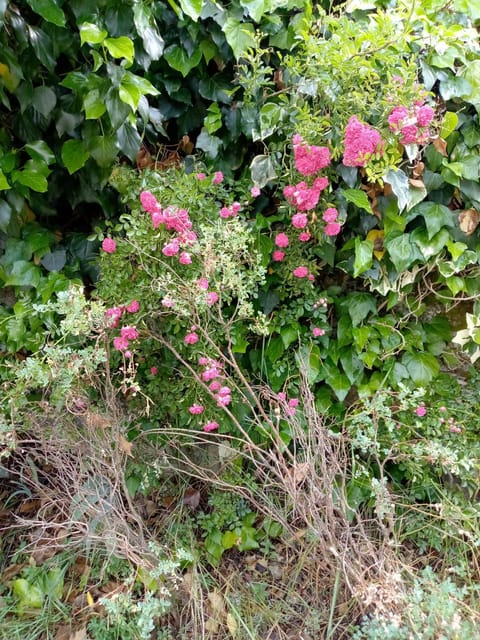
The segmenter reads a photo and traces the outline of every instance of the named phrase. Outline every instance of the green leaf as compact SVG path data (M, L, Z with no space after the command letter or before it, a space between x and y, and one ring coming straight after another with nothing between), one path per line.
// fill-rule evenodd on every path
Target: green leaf
M6 277L5 286L24 286L37 288L41 278L41 269L29 261L17 260L13 264L10 274Z
M165 49L164 56L170 67L180 72L185 78L190 71L200 63L202 57L202 53L200 49L196 49L192 55L189 55L184 48L176 44L173 44Z
M262 140L270 136L276 130L284 115L284 109L277 104L272 102L268 102L261 107L259 115L260 123L260 132L253 136L253 141L260 139Z
M141 145L141 138L137 130L129 123L127 122L121 125L117 131L117 145L120 151L128 157L133 162L137 155Z
M270 8L270 0L240 0L240 5L246 9L250 17L256 22L260 22L261 18L267 13Z
M18 600L20 609L38 609L42 607L44 598L45 597L40 588L29 583L26 579L19 578L13 581L13 593Z
M420 214L424 219L428 232L429 239L430 239L439 232L442 227L453 227L454 223L452 211L444 205L438 204L434 202L424 202L417 205L410 211L410 219Z
M371 205L367 195L363 190L357 189L347 189L341 191L346 200L354 204L359 208L366 210L367 212L372 213Z
M277 175L270 156L264 155L256 155L253 159L250 165L251 177L254 184L260 188L265 187L269 182L277 177Z
M457 113L447 111L444 116L440 132L440 138L447 139L450 135L456 128L459 121Z
M207 156L211 159L215 159L218 155L219 150L222 146L222 142L221 138L214 136L210 135L207 130L203 128L200 134L197 138L196 145L197 148L203 150Z
M458 76L467 81L470 86L469 90L464 90L460 97L464 100L474 105L479 113L480 109L480 60L477 58L467 63L464 68L459 71Z
M313 344L308 346L304 346L299 349L296 355L296 361L299 368L306 375L308 384L313 385L320 378L322 371L322 360L320 350L318 344Z
M100 135L98 136L94 136L88 140L91 155L100 167L110 167L113 163L118 154L118 150L115 137Z
M0 191L3 190L7 190L11 188L8 182L6 177L3 172L3 171L0 170Z
M446 229L442 228L436 235L431 238L426 230L418 228L411 233L411 238L418 246L423 256L426 260L440 253L450 239L450 234Z
M373 261L373 253L374 243L369 240L362 241L359 237L355 237L355 249L354 272L354 278L371 268Z
M51 39L42 29L28 25L28 36L33 49L38 60L48 69L53 72L56 65L56 60L52 54L54 47Z
M133 9L134 21L137 32L142 37L143 46L146 52L149 56L151 60L158 60L162 56L164 49L164 41L159 32L155 24L154 17L151 8L142 3L135 3Z
M91 44L102 44L109 33L105 29L100 29L96 24L90 23L85 22L80 25L79 29L81 44L82 46L85 42Z
M390 259L394 265L398 273L406 270L413 265L416 260L422 260L423 258L418 248L411 238L409 234L403 234L392 239L385 239L384 245L387 250Z
M2 199L0 199L0 230L5 233L6 233L9 224L12 216L12 208L9 203Z
M66 249L59 249L53 252L48 253L42 257L41 262L42 266L49 272L57 272L62 270L66 263Z
M54 24L59 27L64 27L66 23L65 15L55 0L26 0L33 11L42 16L46 21Z
M268 343L266 350L266 355L272 363L279 359L283 354L285 350L284 344L282 339L279 335L278 337L271 338Z
M32 159L42 162L48 165L55 162L55 155L47 144L44 140L38 140L26 144L25 149Z
M45 86L41 86L34 89L33 95L32 104L35 109L45 117L49 116L54 108L56 104L57 100L55 92L50 88Z
M222 538L221 544L224 550L230 549L236 545L240 538L239 534L236 530L232 531L229 530L223 533Z
M255 49L257 45L255 37L255 31L254 26L250 23L241 22L233 17L228 17L222 28L226 39L233 52L235 57L237 60L249 49Z
M197 21L200 16L202 9L203 4L203 0L179 0L180 6L183 12L187 15L195 22Z
M106 106L104 96L97 90L91 90L84 98L83 103L83 107L85 114L86 119L98 119L104 114L106 110Z
M393 192L397 198L399 211L401 212L405 209L408 211L427 196L427 192L425 188L413 187L410 183L408 176L400 169L390 169L385 177L385 181L391 185Z
M421 386L427 385L439 374L440 366L436 357L429 353L405 353L400 361L406 368L410 377L416 385Z
M40 173L32 170L24 169L25 170L15 171L12 175L13 180L37 192L46 192L48 188L48 185L46 177Z
M349 392L351 387L351 383L346 375L339 372L336 372L335 374L326 378L326 382L331 388L334 392L340 402L341 402L345 399Z
M116 38L107 38L104 40L104 44L112 57L117 58L123 58L127 60L131 63L133 63L134 53L134 45L131 39L125 36L121 36Z
M62 147L61 154L62 160L70 175L74 173L84 166L90 156L89 152L85 149L84 144L81 140L72 139L65 142Z
M222 114L220 109L218 103L214 102L208 107L207 111L207 115L204 120L204 125L208 133L212 135L216 131L222 127Z
M349 381L352 385L360 383L363 377L364 369L364 365L352 348L350 348L342 354L340 358L340 361Z
M133 84L122 81L119 87L119 96L120 100L129 106L134 113L137 109L142 94L138 88L138 87Z
M347 309L354 327L359 326L363 320L367 317L369 313L376 313L377 309L376 300L371 294L358 292L354 292L349 295L346 304Z

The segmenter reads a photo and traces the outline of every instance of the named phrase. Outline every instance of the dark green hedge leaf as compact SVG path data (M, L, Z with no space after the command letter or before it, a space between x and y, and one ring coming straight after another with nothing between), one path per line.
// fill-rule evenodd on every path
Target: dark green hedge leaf
M196 49L191 57L181 45L173 44L165 49L164 56L170 67L181 73L183 77L186 77L191 70L198 65L202 57L202 53L200 49Z
M60 27L65 27L66 21L64 13L55 0L27 0L28 3L32 10L43 17L47 21L52 23Z
M27 152L33 160L37 160L48 165L53 163L55 160L55 155L45 141L41 140L35 141L24 145Z
M421 386L427 385L438 375L440 367L439 363L436 357L429 353L405 353L400 361L406 368L410 377L416 385Z
M10 186L6 177L3 172L3 171L0 170L0 190L6 190L10 189Z
M131 39L125 36L121 36L117 38L106 38L103 43L112 57L117 58L125 58L128 62L133 63L134 51L134 45Z
M385 239L384 245L387 250L390 259L394 265L398 273L406 270L412 266L416 261L422 259L422 255L416 245L412 240L409 234L403 234L392 239Z
M376 301L374 296L368 293L354 292L348 296L348 300L347 309L354 327L359 326L369 313L375 313L377 309Z
M355 249L354 272L354 277L356 277L370 268L373 262L373 253L374 243L369 240L362 241L358 236L355 240Z
M121 152L124 154L133 162L136 157L141 144L141 138L138 132L131 124L127 122L122 125L117 131L117 145Z
M12 176L13 180L37 192L46 192L48 188L48 185L46 177L37 171L29 170L23 169L25 170L17 171L13 172Z
M84 166L90 155L84 146L84 143L80 140L73 139L65 142L62 147L61 154L63 162L69 173L72 174Z
M359 208L363 209L370 213L372 213L371 205L367 195L363 190L357 189L348 189L341 191L346 200L354 204Z
M249 23L242 22L230 16L225 22L222 29L225 35L225 37L233 52L235 57L237 60L250 48L256 49L255 31L254 26Z
M51 253L48 253L42 257L41 262L42 266L48 271L52 272L53 271L57 272L61 270L65 266L66 262L66 251L63 249L59 249Z

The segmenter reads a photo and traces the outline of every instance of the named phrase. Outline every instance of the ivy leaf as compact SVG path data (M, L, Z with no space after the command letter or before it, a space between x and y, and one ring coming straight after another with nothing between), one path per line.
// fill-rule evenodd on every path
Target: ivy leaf
M54 47L51 39L42 29L28 25L28 36L32 47L38 60L50 71L53 72L56 65L56 61L52 54Z
M455 112L451 112L447 111L444 116L443 121L441 127L440 134L439 134L442 139L447 139L451 133L455 130L457 126L459 121L458 116Z
M25 169L20 171L16 171L12 174L12 178L17 182L33 190L34 191L43 193L47 191L48 185L46 177L37 171Z
M452 211L444 205L438 204L434 202L423 202L410 211L411 220L416 216L421 215L424 219L428 232L428 238L431 239L444 227L453 227L454 223Z
M105 30L100 28L96 25L92 23L85 22L80 25L79 29L81 45L85 43L94 44L102 44L109 33Z
M367 195L363 190L357 189L348 189L341 191L346 200L356 205L357 207L365 210L369 213L373 213L370 202Z
M400 169L390 169L385 178L386 182L391 185L393 192L397 198L399 211L408 210L412 208L417 202L426 196L426 190L423 194L424 189L412 188L410 185L408 176Z
M64 13L55 0L27 0L28 4L34 12L38 14L48 22L52 23L59 27L65 27L66 21Z
M187 15L195 22L197 21L200 16L202 9L203 4L203 0L179 0L180 6L183 12Z
M5 286L15 286L38 287L41 277L41 271L39 267L28 261L20 260L16 260L13 265L10 273L5 282Z
M241 22L233 17L229 17L225 22L222 29L225 35L225 37L233 52L235 57L238 60L249 48L256 49L255 31L254 26L250 23Z
M143 46L146 52L152 60L158 60L162 56L164 48L164 41L159 33L154 21L153 14L145 4L141 3L135 3L133 9L134 21L137 32L142 38Z
M27 152L33 160L37 160L48 165L53 163L55 160L55 155L47 144L44 140L38 140L24 145Z
M388 252L388 254L398 273L406 270L413 265L416 260L422 260L422 255L416 245L412 240L409 234L403 234L392 239L386 239L384 244Z
M358 236L355 240L355 249L354 272L354 278L371 268L373 261L373 253L374 243L369 240L362 241Z
M41 262L42 266L49 272L57 272L62 270L66 263L66 249L59 249L55 251L50 253L48 253L42 257Z
M199 64L202 57L202 53L200 49L195 50L192 55L189 55L183 47L175 44L173 44L165 49L164 56L170 67L181 73L185 78L191 70Z
M367 317L369 313L375 313L377 309L375 297L367 293L355 292L348 296L348 298L346 306L354 327L359 326L363 320Z
M480 60L476 59L468 62L463 69L459 72L459 76L465 80L470 86L469 90L464 90L461 95L462 99L474 105L479 112L480 110Z
M351 383L346 375L338 372L333 375L326 378L326 382L331 388L334 392L340 402L341 402L345 399L349 392L351 387Z
M264 14L270 9L270 4L269 0L240 0L240 5L246 9L249 15L254 21L258 23L261 19Z
M3 172L3 171L0 170L0 190L7 190L11 188L8 182L6 177ZM1 215L0 213L0 217L1 219Z
M260 133L256 135L253 135L253 140L264 139L270 136L276 130L279 123L283 119L284 111L278 104L269 102L262 106L259 113L260 125Z
M436 357L429 353L405 353L400 361L406 368L410 377L416 385L423 386L427 385L438 375L440 367L439 363Z
M411 237L413 241L417 244L423 256L426 260L440 253L450 239L450 235L448 231L443 228L435 235L431 238L426 230L418 228L412 232Z
M141 138L137 130L130 123L126 122L117 130L117 145L122 153L123 152L133 163L141 146Z
M83 108L85 111L85 115L86 119L98 119L104 114L106 110L106 106L104 98L98 90L92 90L84 97L83 104Z
M128 62L133 63L134 53L134 45L131 39L125 36L121 36L116 38L106 38L103 43L112 57L117 58L125 58Z
M72 139L65 142L62 147L61 154L62 160L70 175L74 173L82 167L83 167L90 156L89 152L85 149L84 144L81 140Z
M222 145L222 141L221 138L211 135L208 132L204 127L200 134L197 138L196 147L203 150L207 156L211 159L215 159L218 155L219 150Z
M12 213L12 209L10 205L4 200L0 199L0 230L5 233L6 233L9 224L11 219Z
M40 113L45 117L49 116L56 104L57 100L55 92L49 87L43 86L39 86L34 89L32 103L33 107Z
M117 156L118 150L116 143L116 139L110 136L97 135L89 139L89 146L91 155L100 167L109 167L113 162Z
M270 156L264 155L256 155L253 159L250 165L251 177L254 184L260 188L265 187L269 181L275 179L277 175Z

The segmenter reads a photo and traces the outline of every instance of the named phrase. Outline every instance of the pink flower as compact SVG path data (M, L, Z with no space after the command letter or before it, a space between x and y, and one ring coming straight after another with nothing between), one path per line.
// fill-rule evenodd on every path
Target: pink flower
M180 255L179 260L180 264L186 265L192 263L192 259L190 254L187 252L182 252Z
M203 428L203 431L208 433L219 429L219 425L217 422L213 421L206 423Z
M189 407L189 412L193 415L199 415L203 413L204 409L204 408L202 405L194 404L193 405Z
M424 127L428 126L431 122L434 116L434 111L432 107L426 105L420 107L417 112L417 123L420 127Z
M204 181L206 177L206 174L204 173L200 172L196 174L196 178L200 181Z
M312 328L312 333L314 337L319 337L325 335L325 330L321 328L315 327Z
M179 245L177 241L173 240L167 244L163 247L162 252L165 256L170 257L174 256L175 255L179 252Z
M158 203L155 197L151 192L147 191L142 191L140 195L140 200L143 207L145 211L151 214L160 210L161 208Z
M209 388L212 392L217 392L221 388L221 384L218 380L214 380L210 383Z
M300 229L302 229L306 227L308 223L308 216L304 213L298 213L292 216L292 224L295 228Z
M194 244L197 240L198 239L197 235L194 231L188 230L183 232L178 235L178 242L183 245L190 245Z
M277 394L277 398L281 401L286 401L286 393L284 392L280 392Z
M151 215L152 224L155 230L156 229L157 229L160 224L164 224L165 220L165 218L162 211L154 211Z
M296 207L300 211L307 211L313 209L317 204L321 193L328 185L328 178L324 177L317 177L310 188L305 182L301 182L296 185L289 185L285 187L283 192L288 202Z
M303 278L308 276L308 268L304 266L298 266L293 272L294 277Z
M330 155L330 150L326 147L321 147L307 144L300 138L300 142L294 143L294 155L296 170L303 175L312 175L329 165L331 160ZM299 138L295 135L294 140L299 140Z
M251 196L254 198L258 197L260 195L261 191L259 187L257 186L253 186L250 190Z
M206 301L209 306L211 306L215 304L219 299L219 297L217 293L213 291L207 293L206 297Z
M110 323L108 324L113 328L119 325L119 321L123 313L123 309L119 307L115 307L113 308L107 309L105 314L108 319L110 319Z
M401 128L402 137L399 142L404 145L411 144L416 144L418 141L419 132L417 127L414 125L406 125Z
M121 328L121 334L122 338L124 338L128 340L134 340L138 338L139 334L136 328L132 326L126 326Z
M231 391L229 387L225 386L222 386L218 391L218 395L220 396L224 396L231 395Z
M221 375L221 372L217 367L213 366L205 370L201 375L203 381L206 382L213 380Z
M439 410L442 412L446 412L447 410L448 409L444 406L440 406L442 407L439 407Z
M130 304L126 306L126 310L130 313L135 313L139 311L140 306L138 301L137 300L133 300Z
M308 242L311 238L311 236L309 232L301 232L298 237L299 241L302 242Z
M279 247L279 248L283 248L288 247L289 243L289 239L287 235L284 233L279 233L275 238L275 245Z
M285 256L285 252L278 250L277 250L273 252L272 257L273 261L280 262L284 260Z
M113 343L114 348L119 351L123 351L127 350L129 346L129 342L127 338L118 336L114 338Z
M350 117L345 133L343 164L346 166L365 167L372 155L376 153L383 154L383 144L380 133L369 125L362 122L355 116Z
M341 224L337 222L329 222L325 227L324 231L327 236L335 236L339 234L341 230Z
M151 375L156 376L158 372L158 368L154 366L153 365L150 369L150 371Z
M217 399L217 406L222 407L228 406L229 405L231 401L231 396L229 395L225 395L227 396L219 396Z
M200 356L198 362L200 366L205 366L209 363L209 359L208 358L204 356Z
M172 230L180 233L184 233L192 228L192 224L187 210L183 209L178 209L174 207L169 207L163 211L164 218L164 222L168 230Z
M407 109L403 106L396 106L391 112L388 117L388 121L390 129L393 132L397 131L401 126L402 121L408 118L409 114Z
M201 277L201 278L197 280L197 285L200 289L205 290L207 290L209 286L209 282L207 278L203 277Z
M164 297L161 302L162 306L163 306L167 308L173 308L175 304L174 300L173 299L169 297Z
M426 415L427 411L425 407L426 406L421 405L416 408L415 412L418 417L423 417Z
M241 210L241 204L237 202L233 202L230 208L233 213L236 214Z
M338 216L338 212L336 208L327 208L322 216L323 221L327 222L328 223L334 222L336 221Z
M218 171L214 173L214 176L212 182L215 185L219 184L222 182L224 177L222 172L220 171Z
M124 354L126 358L132 358L133 356L132 352L128 350L124 352Z
M220 210L219 214L221 218L226 219L230 218L231 216L231 210L227 207L222 207Z
M198 342L199 338L199 337L195 332L191 332L187 334L186 333L184 340L185 344L190 345L192 345Z
M116 250L116 241L111 238L108 237L103 240L102 245L102 249L107 253L111 254L115 252Z
M299 402L300 401L296 398L293 398L288 401L288 406L292 408L294 408L298 406Z

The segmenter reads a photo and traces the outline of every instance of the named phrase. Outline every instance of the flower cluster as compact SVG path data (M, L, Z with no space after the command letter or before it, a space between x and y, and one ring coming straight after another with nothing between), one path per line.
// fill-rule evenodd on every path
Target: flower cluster
M345 131L343 164L346 166L359 167L365 167L374 154L383 155L383 142L380 133L375 129L369 125L360 121L356 116L352 116L349 120Z
M241 208L241 206L238 202L234 202L232 205L228 206L224 206L220 209L220 213L219 214L221 218L227 219L233 217L237 215Z
M108 321L109 328L114 328L118 326L121 318L125 312L131 313L135 313L139 311L140 307L138 300L134 300L125 306L114 307L107 309L105 315Z
M130 341L136 340L140 336L136 328L132 326L123 326L121 330L120 336L115 337L113 341L113 345L115 349L119 351L124 353L127 358L133 356L129 350L130 345Z
M288 400L285 392L280 392L277 394L277 398L284 406L285 414L290 417L294 417L296 415L296 411L299 404L299 398L292 398Z
M326 189L329 183L327 177L317 177L314 181L312 186L310 187L303 181L295 185L289 185L285 187L283 192L285 197L290 204L296 207L298 211L309 211L313 209L317 206L321 192Z
M206 383L218 407L223 408L227 407L231 402L231 398L232 392L229 386L225 385L225 376L222 362L205 356L201 356L198 361L202 370L200 374L201 380ZM203 404L194 403L189 408L189 413L193 415L201 415L206 410ZM218 423L212 421L206 423L203 427L204 432L210 432L219 428Z
M429 127L435 115L434 109L428 105L424 105L423 101L419 101L408 109L403 106L397 106L393 109L388 117L388 121L390 129L393 133L401 135L399 142L404 145L411 144L425 144L430 139L430 132Z
M107 253L114 253L116 250L116 244L115 240L109 237L107 237L103 240L102 245L102 249Z
M293 138L293 143L295 167L299 173L306 176L313 175L317 173L328 166L331 162L330 151L328 147L324 147L312 145L308 145L298 133Z

